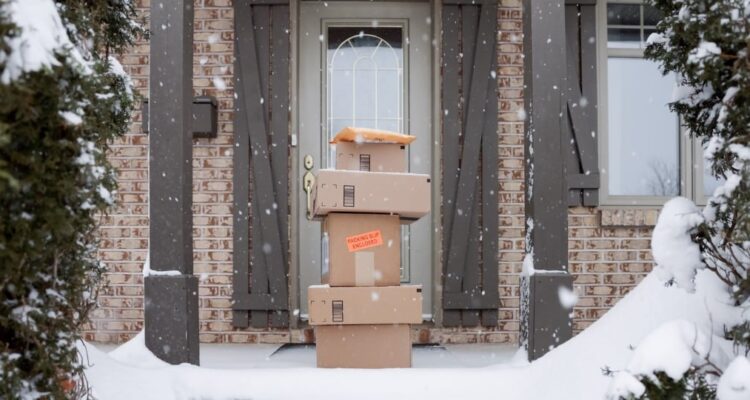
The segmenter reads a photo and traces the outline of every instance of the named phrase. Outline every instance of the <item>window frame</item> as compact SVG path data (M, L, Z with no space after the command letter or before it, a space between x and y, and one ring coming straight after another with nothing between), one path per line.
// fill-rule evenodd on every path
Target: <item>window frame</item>
M707 194L703 192L704 180L704 170L706 161L703 156L704 152L703 146L700 140L696 138L691 139L692 149L692 158L691 171L693 174L693 190L690 197L696 204L704 206L708 204L708 200L712 197L712 193Z
M644 52L644 47L622 48L608 48L608 42L607 5L611 3L645 5L644 0L599 0L596 6L597 65L598 97L598 125L599 139L598 143L600 176L600 206L621 207L660 206L673 197L665 196L625 195L610 195L608 178L609 156L608 152L609 138L608 124L609 120L608 87L608 61L609 57L626 58L643 58ZM677 115L679 143L678 144L680 191L677 196L682 196L690 198L698 204L705 205L710 195L703 194L703 173L704 163L702 146L700 140L690 138L680 119ZM641 12L641 31L643 31L643 16Z

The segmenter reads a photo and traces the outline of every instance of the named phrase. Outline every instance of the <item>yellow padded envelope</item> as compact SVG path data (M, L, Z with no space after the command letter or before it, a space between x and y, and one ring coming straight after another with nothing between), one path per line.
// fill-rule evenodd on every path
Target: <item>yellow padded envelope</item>
M374 143L389 143L408 144L414 141L416 137L411 135L407 135L389 131L367 128L349 127L345 127L337 133L330 143L334 144L341 142Z

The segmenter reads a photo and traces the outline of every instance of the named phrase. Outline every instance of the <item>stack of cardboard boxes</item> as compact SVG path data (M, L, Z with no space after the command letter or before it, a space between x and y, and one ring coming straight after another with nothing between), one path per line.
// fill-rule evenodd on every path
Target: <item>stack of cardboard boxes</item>
M323 250L322 285L311 286L308 290L310 324L315 327L317 359L317 367L380 368L411 367L411 344L409 324L417 324L422 322L422 294L420 285L400 285L401 243L401 224L408 224L427 214L430 208L430 176L407 173L407 145L414 140L413 136L361 128L344 128L331 142L336 145L336 169L319 171L313 190L312 206L314 217L323 219Z

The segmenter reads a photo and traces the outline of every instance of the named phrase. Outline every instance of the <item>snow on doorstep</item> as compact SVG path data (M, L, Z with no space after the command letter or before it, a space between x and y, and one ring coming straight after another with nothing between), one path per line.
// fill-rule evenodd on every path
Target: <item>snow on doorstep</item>
M71 59L75 62L84 70L88 68L81 55L72 44L56 8L55 3L51 0L9 0L1 6L1 10L20 30L20 34L15 37L6 38L5 41L9 48L8 53L0 51L0 63L6 63L5 68L0 76L0 81L4 84L8 84L17 79L24 73L37 71L41 69L59 65L54 53L69 51Z
M312 366L291 368L213 369L185 365L160 367L149 361L149 357L132 354L146 351L142 344L134 345L135 340L123 346L127 351L107 355L88 345L89 363L88 378L97 396L102 400L155 399L163 400L196 398L207 399L296 399L315 400L408 398L415 399L470 399L493 398L506 400L581 399L603 399L612 378L602 375L602 367L623 371L634 354L631 348L640 344L649 333L667 321L678 319L689 321L707 332L711 332L711 319L717 324L738 318L727 309L727 294L716 289L722 287L709 271L700 271L696 278L696 292L690 293L676 287L666 287L656 274L651 274L603 317L586 330L532 364L513 362L478 368L426 368L373 370L317 369Z

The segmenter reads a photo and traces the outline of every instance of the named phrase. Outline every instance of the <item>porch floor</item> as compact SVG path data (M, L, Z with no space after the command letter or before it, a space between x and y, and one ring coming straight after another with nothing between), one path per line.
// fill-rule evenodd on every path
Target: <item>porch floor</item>
M282 368L315 367L316 362L314 345L239 344L201 344L201 366L214 369ZM412 354L414 368L476 368L499 364L510 363L519 347L506 344L456 344L454 345L415 345ZM114 349L115 345L93 343L94 346L103 351L108 352Z

